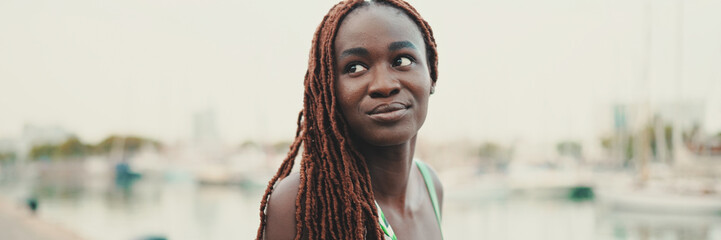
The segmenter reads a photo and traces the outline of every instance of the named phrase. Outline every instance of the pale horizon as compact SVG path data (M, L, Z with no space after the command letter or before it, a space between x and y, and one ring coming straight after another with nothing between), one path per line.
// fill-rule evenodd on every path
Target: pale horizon
M288 140L294 137L297 115L302 106L302 83L313 33L325 13L336 1L158 1L27 1L0 1L0 139L18 137L25 124L63 127L87 142L97 142L112 134L135 134L172 142L192 137L193 115L198 112L213 110L221 139L227 142ZM561 0L543 1L519 0L510 1L410 1L433 27L439 50L439 80L421 136L428 141L458 139L508 141L552 142L567 139L589 141L612 129L612 105L617 104L648 104L660 107L676 103L697 103L702 110L701 118L708 132L721 132L721 23L721 2L701 1L582 1Z

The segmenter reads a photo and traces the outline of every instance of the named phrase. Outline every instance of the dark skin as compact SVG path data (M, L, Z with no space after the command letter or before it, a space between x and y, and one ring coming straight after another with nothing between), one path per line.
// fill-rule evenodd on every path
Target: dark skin
M430 77L423 37L414 22L401 11L388 6L373 3L350 12L341 24L334 43L336 56L335 64L337 101L350 128L355 146L367 161L375 198L399 239L442 239L430 198L422 176L413 161L417 133L425 120L431 87L435 84ZM293 239L295 235L295 203L300 181L298 173L294 173L279 182L270 199L267 209L267 222L265 239ZM431 171L440 205L443 201L443 189L435 173Z

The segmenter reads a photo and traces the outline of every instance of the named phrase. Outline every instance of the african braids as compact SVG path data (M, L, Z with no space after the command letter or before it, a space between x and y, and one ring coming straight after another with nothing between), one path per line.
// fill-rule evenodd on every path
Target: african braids
M296 203L296 239L365 239L367 234L369 239L383 239L383 233L379 224L369 172L363 156L352 146L349 129L342 113L336 105L334 61L334 40L341 23L346 15L355 9L370 4L361 0L348 0L336 4L323 19L314 36L305 81L304 106L298 117L296 136L286 157L274 177L270 180L261 201L260 212L261 221L257 234L257 239L263 239L266 222L265 210L270 196L278 180L287 177L290 173L301 145L304 146L300 167L300 180ZM402 11L415 22L424 38L431 78L435 82L437 78L437 56L436 45L431 28L411 5L401 0L376 0L375 2L393 7Z

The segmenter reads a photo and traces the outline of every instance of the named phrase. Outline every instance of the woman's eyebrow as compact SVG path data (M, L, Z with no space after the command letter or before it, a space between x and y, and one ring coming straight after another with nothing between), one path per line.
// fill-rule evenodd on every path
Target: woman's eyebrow
M388 50L390 51L393 51L398 50L404 48L408 48L417 49L415 45L412 43L408 41L400 41L389 44Z
M367 56L369 55L369 51L367 49L360 47L356 47L358 48L353 48L345 50L342 52L339 58L343 58L350 55Z

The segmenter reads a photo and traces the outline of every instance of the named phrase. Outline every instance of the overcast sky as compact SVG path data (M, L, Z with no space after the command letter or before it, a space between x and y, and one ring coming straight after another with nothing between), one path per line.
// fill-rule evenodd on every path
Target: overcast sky
M290 139L294 134L296 117L302 102L302 81L307 64L312 34L323 16L335 1L143 0L1 0L0 5L0 138L18 137L24 124L57 125L76 133L85 141L98 141L112 133L140 134L168 141L189 138L192 134L193 113L213 109L222 139L229 141ZM556 141L562 139L592 139L612 128L611 107L614 103L648 103L661 106L677 101L697 102L709 131L721 131L721 68L721 1L703 0L591 0L431 1L411 1L433 27L439 47L439 80L422 134L424 138L438 140L446 139Z

